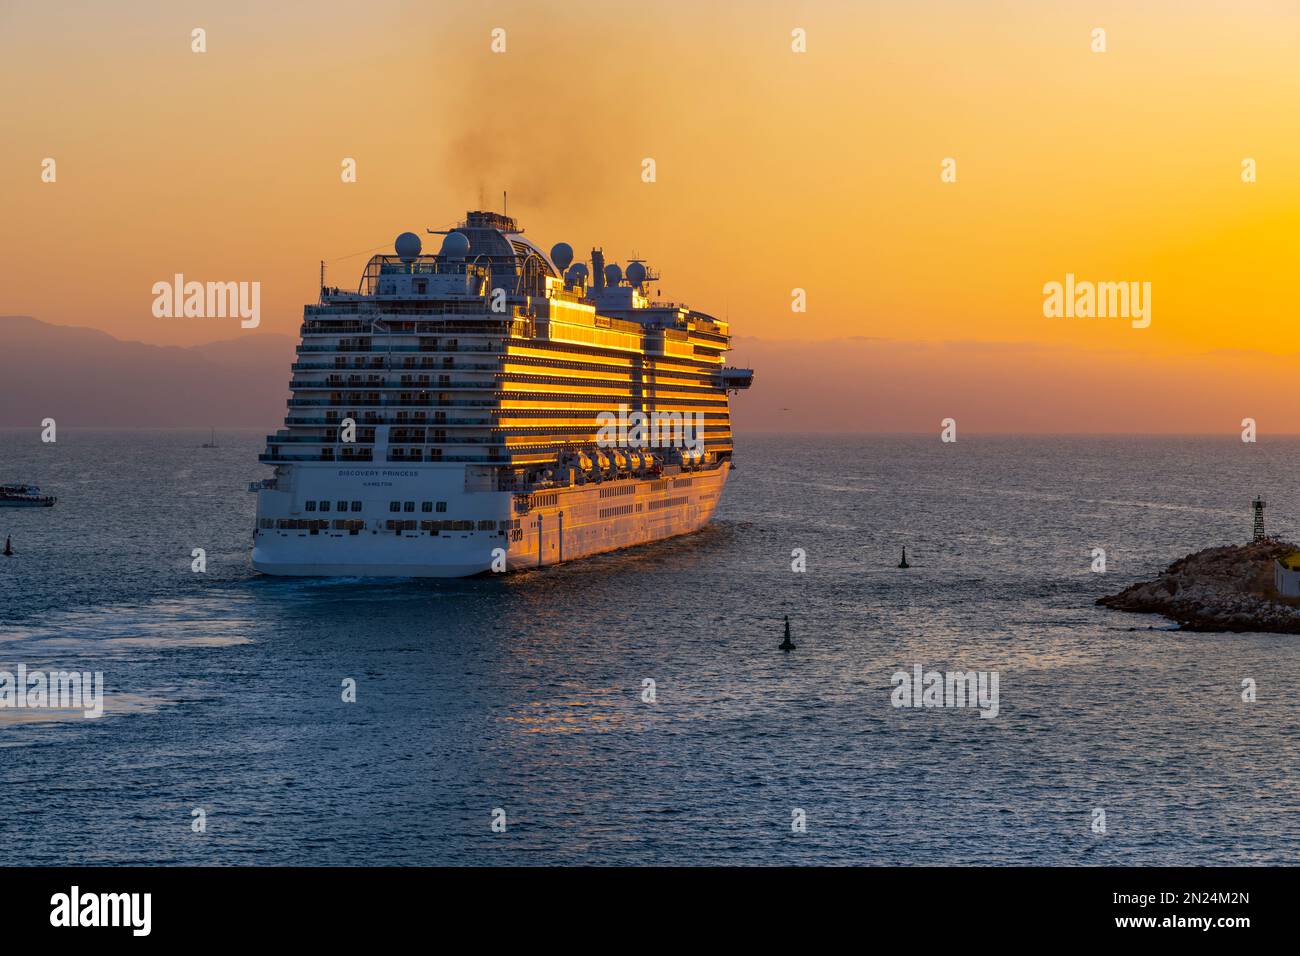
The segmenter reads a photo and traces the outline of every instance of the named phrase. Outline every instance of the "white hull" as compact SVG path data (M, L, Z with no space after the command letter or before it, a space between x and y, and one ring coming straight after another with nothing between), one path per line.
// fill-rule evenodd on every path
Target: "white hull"
M474 467L430 464L376 468L341 468L336 464L295 465L277 488L259 491L258 526L252 556L253 568L266 574L296 576L462 577L490 571L536 568L695 532L710 521L731 467L727 461L715 468L659 478L634 477L539 491L528 497L527 510L519 511L524 495L475 489ZM307 512L308 501L362 502L361 512ZM277 526L302 520L328 520L331 527L314 530ZM450 518L473 528L425 530L420 525L445 524ZM355 532L334 527L337 519L365 522ZM416 522L416 530L390 530L389 521ZM425 502L447 503L444 512L423 512ZM391 512L391 502L401 502L402 511ZM414 503L414 511L404 510L407 501Z

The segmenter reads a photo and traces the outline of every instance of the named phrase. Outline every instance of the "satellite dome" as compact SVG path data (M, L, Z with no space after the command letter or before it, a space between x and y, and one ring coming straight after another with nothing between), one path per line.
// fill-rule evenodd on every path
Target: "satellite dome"
M615 263L610 263L604 267L604 276L607 284L611 286L617 286L621 280L622 276L622 269Z
M452 259L462 259L468 254L470 247L470 240L462 232L450 232L445 236L441 248L441 253L444 257Z
M588 269L585 263L576 263L569 267L565 275L566 280L571 286L580 282L585 282L588 276Z
M644 282L647 272L646 268L643 263L634 260L627 268L626 275L629 281L635 286L639 286Z
M395 239L395 252L401 260L408 263L413 261L420 255L422 244L419 236L411 232L404 232Z
M551 250L551 258L556 267L562 272L567 269L572 262L573 258L573 248L567 243L561 242L554 245Z

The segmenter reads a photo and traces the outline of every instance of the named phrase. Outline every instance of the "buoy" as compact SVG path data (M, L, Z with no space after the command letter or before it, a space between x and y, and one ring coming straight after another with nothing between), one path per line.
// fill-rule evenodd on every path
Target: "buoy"
M910 568L910 564L906 561L906 551L905 546L902 550L902 559L897 567L901 569L905 569Z
M796 649L796 645L792 643L790 626L788 616L785 617L784 638L782 643L780 649L787 652L791 650Z
M6 541L5 548L3 554L5 556L13 556L14 554L11 544L11 540L10 536L6 536Z

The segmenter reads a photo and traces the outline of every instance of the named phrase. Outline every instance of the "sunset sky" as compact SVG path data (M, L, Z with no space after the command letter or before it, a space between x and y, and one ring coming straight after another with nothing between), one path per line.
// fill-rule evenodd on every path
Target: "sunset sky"
M978 382L982 354L1007 347L1050 356L1085 383L1129 382L1147 368L1163 390L1203 375L1226 405L1169 430L1236 425L1233 390L1285 393L1286 429L1300 432L1292 379L1300 341L1294 289L1300 246L1300 5L1280 0L1121 2L744 2L432 2L35 2L0 0L0 117L6 146L0 153L0 310L157 344L192 344L267 332L293 335L326 259L329 283L354 287L367 256L402 231L443 227L509 189L509 210L543 247L565 239L584 255L597 243L616 262L638 253L661 271L663 295L726 318L757 355L780 355L772 340L877 339L947 357L908 368L918 393L961 380L1008 401L989 405L988 429L1013 428L1042 374L1014 382L1015 362ZM242 333L236 319L155 319L150 286L180 271L189 279L261 281L262 328ZM1082 279L1152 283L1152 326L1138 331L1123 319L1044 318L1042 286L1069 273ZM1121 430L1074 401L1061 408L1060 428ZM358 183L340 182L343 158L357 159ZM807 290L808 312L791 313L791 289ZM207 53L191 53L192 28L206 29ZM490 52L492 28L506 29L506 53ZM807 30L807 53L791 52L792 29ZM41 182L43 158L57 160L57 183ZM944 158L956 159L957 183L940 182ZM641 181L643 158L657 161L657 182ZM1095 27L1106 29L1106 53L1090 51ZM1244 158L1256 160L1258 182L1242 183ZM1220 349L1253 352L1222 361Z

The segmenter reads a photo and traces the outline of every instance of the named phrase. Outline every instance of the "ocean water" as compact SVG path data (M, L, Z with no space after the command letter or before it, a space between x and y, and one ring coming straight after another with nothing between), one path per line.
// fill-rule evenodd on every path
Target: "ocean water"
M260 433L224 433L219 449L199 449L207 431L60 431L58 444L42 445L37 428L0 431L0 480L33 481L61 499L53 510L0 510L0 535L12 534L16 557L0 559L0 664L104 672L106 716L31 721L32 712L0 711L0 838L18 849L10 864L1280 864L1300 858L1300 637L1181 633L1161 619L1096 609L1094 599L1152 574L1186 552L1250 536L1250 498L1264 495L1270 531L1297 537L1296 441L1192 438L1072 438L832 436L740 435L737 468L713 525L693 536L545 570L456 581L273 579L253 575L247 561L255 500L244 484L270 472L256 463ZM999 672L999 713L891 707L891 675L913 668ZM799 649L778 651L785 614ZM189 570L194 547L207 549L207 573ZM1093 547L1106 548L1107 573L1091 572ZM792 550L806 551L807 572L791 572ZM1241 701L1244 678L1257 682L1257 701ZM340 699L346 678L357 681L356 703ZM206 812L206 833L191 831L194 809ZM1106 833L1093 833L1094 809L1106 811ZM804 811L807 832L791 832L794 810ZM505 833L491 829L495 809L505 811ZM643 681L654 680L655 702L642 701ZM914 567L896 569L903 545Z

